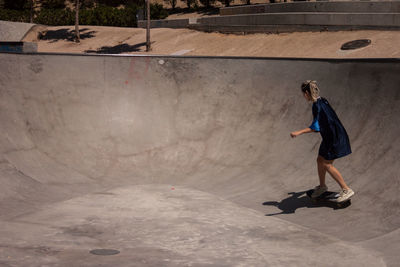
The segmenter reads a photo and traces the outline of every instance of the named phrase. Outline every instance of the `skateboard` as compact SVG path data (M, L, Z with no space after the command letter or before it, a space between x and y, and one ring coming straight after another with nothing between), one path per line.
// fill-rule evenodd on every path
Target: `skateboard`
M318 197L316 198L312 198L311 196L314 191L314 189L313 189L306 191L306 195L310 198L313 203L316 203L327 204L327 205L339 208L345 208L351 205L351 199L348 199L342 202L337 202L337 198L339 197L339 193L337 192L327 191Z

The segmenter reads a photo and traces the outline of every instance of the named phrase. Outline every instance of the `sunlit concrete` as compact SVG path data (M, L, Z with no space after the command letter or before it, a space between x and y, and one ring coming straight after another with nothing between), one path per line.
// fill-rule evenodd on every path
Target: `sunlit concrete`
M397 167L400 128L399 105L400 64L398 59L352 60L322 60L189 57L99 56L42 54L0 54L0 264L8 266L185 266L395 266L399 260L396 243L399 239L399 177ZM337 161L337 166L356 193L351 206L345 209L314 206L303 192L317 184L316 159L320 138L318 133L291 139L289 132L310 125L311 107L300 94L299 85L305 79L313 79L319 82L323 96L329 99L349 133L353 154ZM90 249L119 249L119 254L111 256L90 255ZM329 189L339 189L330 179Z

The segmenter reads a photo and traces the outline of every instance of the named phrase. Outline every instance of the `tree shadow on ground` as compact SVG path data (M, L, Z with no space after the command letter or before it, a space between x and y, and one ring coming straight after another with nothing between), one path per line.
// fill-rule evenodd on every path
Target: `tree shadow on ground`
M106 54L118 54L132 52L139 52L144 50L146 49L141 49L141 48L146 46L146 42L142 42L134 45L125 44L121 44L114 46L104 46L96 50L86 50L85 53L89 53Z
M347 207L351 205L351 201L341 205L337 205L337 203L326 201L318 201L314 203L312 201L306 194L307 191L302 191L298 192L290 192L287 194L291 196L284 199L279 202L275 201L268 201L263 203L263 205L268 206L275 206L282 211L277 213L266 214L266 216L271 216L285 214L291 214L295 213L297 209L304 208L313 208L326 207L331 208L335 210L338 209L342 209Z
M49 43L53 43L62 40L70 41L74 41L75 39L75 30L71 30L67 28L56 30L51 30L43 32L39 35L40 40L47 40L51 42ZM95 35L96 31L87 31L90 29L86 28L83 28L79 30L80 35L80 39L82 40L95 37Z

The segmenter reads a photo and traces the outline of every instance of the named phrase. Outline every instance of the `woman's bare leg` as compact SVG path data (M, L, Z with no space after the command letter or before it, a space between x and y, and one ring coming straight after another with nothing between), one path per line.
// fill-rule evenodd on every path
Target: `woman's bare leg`
M325 182L326 174L326 168L324 164L324 158L320 156L318 156L317 161L318 173L320 184L320 186L326 186Z
M339 185L341 188L346 190L349 189L342 176L338 170L333 166L333 160L325 160L323 157L319 156L318 155L318 160L322 162L323 167L332 177ZM318 169L318 173L320 173L319 169L320 167ZM321 177L320 180L321 182Z

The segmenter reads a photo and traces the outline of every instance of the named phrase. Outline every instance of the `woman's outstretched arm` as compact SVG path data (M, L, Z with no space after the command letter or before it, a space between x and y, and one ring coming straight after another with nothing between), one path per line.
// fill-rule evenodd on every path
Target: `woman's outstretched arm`
M316 131L308 127L308 128L303 129L298 131L295 131L290 134L292 138L294 138L300 135L307 133L316 132Z

